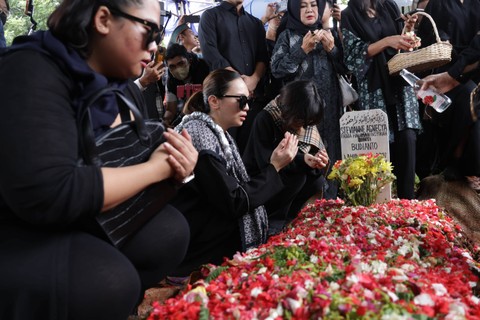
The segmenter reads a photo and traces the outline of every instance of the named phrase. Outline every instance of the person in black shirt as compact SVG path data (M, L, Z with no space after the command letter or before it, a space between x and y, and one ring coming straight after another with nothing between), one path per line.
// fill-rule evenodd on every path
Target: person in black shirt
M422 79L423 83L422 88L425 89L432 85L434 87L439 91L443 93L447 92L459 85L462 80L464 81L475 75L473 71L479 68L480 54L480 30L472 40L469 47L462 51L462 53L458 56L456 61L447 71L427 76Z
M256 115L263 107L267 101L263 101L263 78L267 69L268 59L265 30L261 21L244 10L243 0L225 0L219 5L205 11L201 16L198 33L204 60L208 63L211 71L225 68L239 73L245 82L252 98L257 98L254 102L250 104L251 109L245 122L241 128L233 128L229 131L234 137L241 153L247 141L251 126Z
M180 182L193 171L198 154L185 130L180 134L170 130L165 136L167 142L158 147L146 162L117 168L82 164L83 153L79 147L83 131L76 116L84 101L106 87L123 88L129 78L138 77L155 50L160 20L160 6L157 0L130 1L122 0L87 1L83 0L63 0L48 20L49 31L38 31L29 36L18 37L0 61L0 89L2 116L0 120L0 292L0 318L21 320L48 319L127 319L141 300L147 288L157 285L185 256L190 236L188 224L183 215L170 204L164 207L119 247L107 241L101 231L95 230L96 218L155 183L172 178ZM119 113L115 96L106 94L89 108L94 133L109 130Z
M165 59L168 69L168 74L166 98L166 111L164 117L164 121L166 125L170 125L174 122L183 106L183 102L187 100L193 92L191 90L201 90L201 85L209 73L209 67L203 59L198 58L196 54L187 52L187 49L182 45L174 43L168 47L165 55ZM189 84L198 86L193 87Z
M478 61L479 36L480 26L480 0L462 1L440 0L430 0L425 8L425 12L431 15L435 22L441 39L445 41L447 40L453 45L452 61L448 64L434 70L434 74L440 74L426 79L425 87L433 83L439 86L441 91L445 91L452 101L452 105L444 112L440 114L432 112L436 125L436 131L437 145L439 157L432 169L433 174L444 171L453 177L480 176L480 125L474 121L470 108L470 94L476 86L476 81L480 80L480 68L472 68L469 73L465 74L468 65ZM422 47L437 42L432 31L433 27L428 19L422 19L417 32L422 40Z

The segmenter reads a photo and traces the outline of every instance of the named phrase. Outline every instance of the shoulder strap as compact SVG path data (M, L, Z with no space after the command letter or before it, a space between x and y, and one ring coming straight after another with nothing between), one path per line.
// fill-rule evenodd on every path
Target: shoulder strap
M126 98L120 89L111 87L105 87L91 95L80 107L77 114L77 127L79 139L79 146L80 154L85 164L92 165L101 166L102 162L96 150L96 140L92 126L90 108L96 101L109 92L115 93L117 100L122 122L126 122L131 119L130 116L130 111L134 117L133 121L135 129L141 143L145 145L149 144L151 139L146 127L142 114L135 105Z

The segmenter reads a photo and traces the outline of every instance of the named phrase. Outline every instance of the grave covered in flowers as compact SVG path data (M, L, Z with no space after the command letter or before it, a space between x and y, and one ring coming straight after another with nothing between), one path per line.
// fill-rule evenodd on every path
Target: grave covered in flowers
M239 253L219 266L209 265L203 269L204 278L191 285L179 295L164 302L154 302L148 319L480 319L480 301L478 294L479 248L465 237L460 226L431 200L421 201L393 200L387 203L353 207L347 205L341 200L318 200L303 209L289 227L283 232L269 239L268 243L243 254Z

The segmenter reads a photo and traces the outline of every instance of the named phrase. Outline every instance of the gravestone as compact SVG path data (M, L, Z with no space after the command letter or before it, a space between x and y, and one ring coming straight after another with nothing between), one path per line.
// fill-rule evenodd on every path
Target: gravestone
M377 154L382 154L386 160L390 161L389 143L389 128L387 114L379 109L361 111L353 111L345 113L340 120L340 131L341 141L342 159L368 153ZM387 184L382 190L377 197L377 203L385 202L391 200L391 184Z

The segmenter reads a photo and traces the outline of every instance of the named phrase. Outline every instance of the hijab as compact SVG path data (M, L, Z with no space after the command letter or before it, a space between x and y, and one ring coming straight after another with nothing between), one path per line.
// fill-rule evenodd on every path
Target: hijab
M307 26L301 22L300 11L301 4L301 0L288 0L287 11L288 18L286 21L286 28L294 30L303 36L309 31L312 30L312 31L317 29L322 28L322 19L323 13L325 9L326 4L326 0L316 0L317 4L318 12L318 17L316 22L312 26Z
M347 7L342 13L342 19L341 24L342 28L346 29L362 40L370 44L378 41L385 37L393 35L400 35L403 28L403 22L395 22L395 19L400 16L400 11L394 0L372 0L372 6L376 12L376 18L369 18L367 14L368 4L371 1L359 0L350 0ZM398 85L402 82L389 76L388 71L387 61L397 53L395 49L390 48L372 57L372 62L367 73L367 77L370 91L374 91L381 88L387 105L391 105L397 102L394 98L394 94L392 85ZM372 23L376 21L377 24Z

